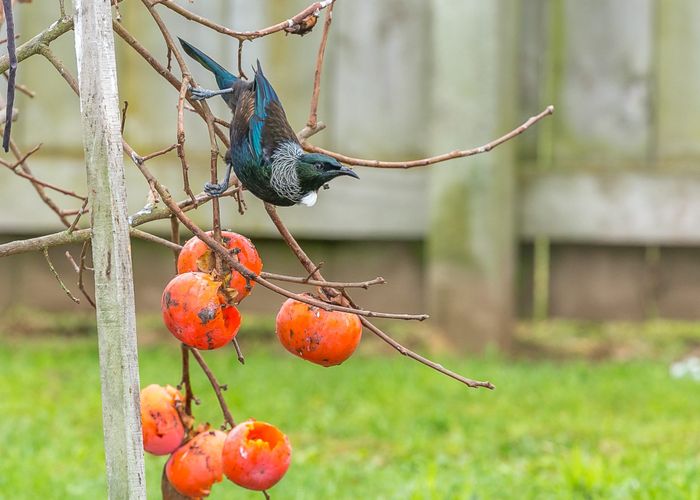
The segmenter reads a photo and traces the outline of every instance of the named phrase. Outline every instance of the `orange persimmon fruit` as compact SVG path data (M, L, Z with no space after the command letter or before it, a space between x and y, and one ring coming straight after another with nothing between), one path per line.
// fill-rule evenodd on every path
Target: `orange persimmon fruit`
M199 271L210 273L214 268L214 258L212 250L202 241L194 235L183 247L179 255L177 265L178 273L193 272ZM234 256L244 266L257 275L262 271L263 263L253 243L246 237L234 232L221 231L223 245L229 249L236 249ZM239 303L249 294L255 282L250 280L249 287L245 278L239 272L233 271L224 276L226 287L235 291L234 303ZM212 235L211 231L206 234Z
M238 332L241 321L241 316L237 309L233 306L228 305L225 295L221 292L222 282L216 280L209 274L198 272L187 272L176 276L169 282L164 291L161 303L163 318L166 326L177 339L189 346L201 349L216 349L230 342Z
M182 395L173 387L169 385L163 386L153 384L142 389L140 394L143 437L144 450L155 455L165 455L171 453L180 446L185 436L185 429L176 406L183 400Z
M291 459L291 446L286 435L273 425L261 421L249 420L239 424L229 432L223 447L223 470L228 479L240 486L253 490L265 490L275 485L284 475L289 467Z
M223 480L222 452L226 436L224 432L217 430L207 430L197 435L175 451L166 463L165 471L168 480L178 492L189 497L198 498L210 495L212 485Z
M282 306L276 318L276 333L281 343L289 352L311 362L322 365L327 367L340 364L352 355L360 341L362 329L359 317L354 314L336 311L328 311L289 298Z

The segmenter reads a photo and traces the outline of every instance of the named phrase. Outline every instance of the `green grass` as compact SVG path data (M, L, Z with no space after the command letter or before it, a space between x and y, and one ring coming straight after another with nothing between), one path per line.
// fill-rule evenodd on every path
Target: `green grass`
M615 363L516 361L492 356L477 360L439 359L469 376L488 378L497 385L497 391L470 390L400 356L359 355L341 366L327 369L308 364L273 347L249 346L246 366L238 366L232 351L206 353L206 358L222 381L229 384L227 398L237 419L252 417L274 423L288 434L294 447L293 464L284 480L271 491L273 498L503 499L508 498L700 498L700 385L688 380L670 380L666 363L658 361ZM97 353L92 339L38 339L22 342L0 339L0 436L0 498L104 499L105 489ZM179 376L179 350L174 344L141 348L141 383L177 384ZM222 420L213 395L198 371L193 380L203 405L195 407L197 418L219 425ZM164 458L148 456L146 465L149 498L159 498L159 480ZM263 498L225 482L214 487L212 498Z

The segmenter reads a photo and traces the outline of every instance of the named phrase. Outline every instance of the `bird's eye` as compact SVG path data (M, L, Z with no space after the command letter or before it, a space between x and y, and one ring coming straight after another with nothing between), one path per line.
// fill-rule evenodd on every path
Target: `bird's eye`
M322 167L323 166L319 163L315 163L314 166L315 168L320 170Z

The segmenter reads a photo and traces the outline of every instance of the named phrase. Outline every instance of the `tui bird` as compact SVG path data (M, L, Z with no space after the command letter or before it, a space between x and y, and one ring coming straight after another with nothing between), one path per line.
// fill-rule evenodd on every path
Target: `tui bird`
M189 90L193 98L199 100L221 95L233 113L230 129L230 148L226 155L227 168L224 180L219 184L207 184L204 191L217 197L228 188L232 168L243 186L257 197L268 203L281 206L291 206L297 204L312 206L316 203L318 189L336 177L345 175L360 178L355 172L328 155L313 153L305 153L287 119L279 98L264 75L259 60L253 82L242 81L204 53L180 38L180 43L186 53L214 74L220 91L212 91L197 87Z

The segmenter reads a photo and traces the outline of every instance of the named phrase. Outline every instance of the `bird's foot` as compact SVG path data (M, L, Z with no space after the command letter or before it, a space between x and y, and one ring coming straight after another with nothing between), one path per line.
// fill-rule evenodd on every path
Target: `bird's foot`
M204 190L208 195L216 197L220 196L229 188L228 182L223 182L221 183L208 183L204 185Z
M214 96L218 94L214 91L208 90L201 87L190 87L190 93L193 99L197 101L205 100Z
M233 89L211 90L205 89L201 87L188 87L193 100L204 100L219 95L227 94L233 92Z

